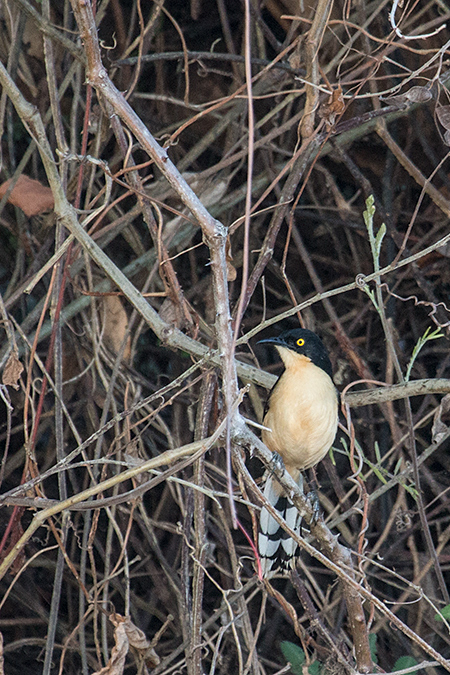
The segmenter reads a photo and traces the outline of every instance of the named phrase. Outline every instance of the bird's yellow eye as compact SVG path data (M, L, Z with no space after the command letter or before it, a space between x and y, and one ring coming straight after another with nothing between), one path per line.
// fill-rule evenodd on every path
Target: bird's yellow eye
M296 342L297 346L301 347L304 346L305 342L306 341L302 338L299 338Z

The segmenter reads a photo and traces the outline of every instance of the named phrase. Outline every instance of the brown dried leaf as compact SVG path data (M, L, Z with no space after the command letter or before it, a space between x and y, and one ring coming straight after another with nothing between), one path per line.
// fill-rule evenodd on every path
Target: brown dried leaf
M130 647L138 651L140 658L145 662L146 666L154 668L160 663L160 659L147 639L144 632L137 627L131 620L129 616L125 617L119 614L115 613L110 615L110 620L115 627L115 645L112 650L110 659L107 665L93 675L122 675L124 670L126 657L129 651Z
M112 650L110 659L105 667L100 670L95 672L93 675L123 675L126 658L129 650L129 641L126 634L125 619L119 615L115 614L110 616L110 619L116 627L114 633L115 641L115 645Z
M233 257L231 251L231 244L229 236L226 242L226 257L227 275L227 279L230 283L235 280L237 276L237 271L233 264L232 265Z
M112 296L104 296L103 301L103 332L105 344L114 354L118 354L122 343L125 337L128 326L128 317L121 300L118 296L110 295ZM129 335L123 355L124 360L127 361L130 359L131 351L131 340Z
M26 44L26 54L40 61L44 61L44 50L42 36L36 28L35 22L29 16L26 19L22 42L25 47Z
M400 109L408 106L410 103L407 98L404 94L400 94L402 95L395 95L385 98L384 98L380 96L380 99L386 101L389 105L398 107Z
M128 468L133 468L143 464L144 461L142 447L142 441L140 437L136 437L127 444L127 450L123 456ZM147 474L143 473L136 476L132 479L135 486L141 485L148 480Z
M446 394L441 401L440 405L435 412L434 417L432 428L432 439L433 443L437 443L441 441L444 436L448 433L449 429L448 425L443 421L443 417L444 417L449 413L450 409L450 394Z
M427 86L413 86L404 94L408 100L412 103L423 103L428 101L432 99L432 93Z
M321 105L319 110L319 114L324 120L327 128L332 128L336 122L336 118L341 115L345 110L345 104L341 87L340 85L335 89L333 90L331 95L326 103Z
M52 192L50 188L43 185L38 181L32 179L27 176L22 174L17 181L9 197L8 202L20 208L28 217L35 216L54 208L54 200ZM0 186L0 198L3 197L11 183L11 178Z
M13 350L7 360L4 370L3 369L2 381L4 385L11 386L15 389L19 389L19 385L18 383L20 376L24 369L24 368L17 355Z
M130 645L130 646L139 651L139 656L143 659L148 667L155 667L161 662L151 644L146 637L143 631L133 624L130 617L125 617L125 629Z
M439 106L436 110L436 114L438 119L440 123L446 130L450 130L450 105L446 105L444 106Z
M407 91L401 94L391 96L386 98L380 97L391 105L396 106L400 108L409 106L414 103L424 103L433 98L432 93L428 87L414 86Z
M184 318L179 304L175 303L170 297L166 297L161 306L159 312L160 317L167 323L175 326L180 329L184 326Z

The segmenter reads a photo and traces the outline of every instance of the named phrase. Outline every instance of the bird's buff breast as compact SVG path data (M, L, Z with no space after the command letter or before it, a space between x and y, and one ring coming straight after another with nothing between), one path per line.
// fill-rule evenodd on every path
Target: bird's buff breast
M305 469L315 465L324 457L330 448L336 435L338 418L338 403L336 390L331 379L324 371L307 360L301 360L296 367L291 367L282 375L270 397L269 409L264 419L264 426L271 430L263 430L262 439L269 449L280 454L287 469Z

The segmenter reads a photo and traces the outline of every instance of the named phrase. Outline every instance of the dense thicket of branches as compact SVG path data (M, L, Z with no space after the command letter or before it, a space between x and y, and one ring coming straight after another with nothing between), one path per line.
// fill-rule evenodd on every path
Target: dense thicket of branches
M0 5L0 120L2 153L0 219L0 395L0 586L1 673L124 673L288 673L287 659L300 673L302 654L324 672L391 670L424 662L428 671L450 669L450 628L436 613L449 605L449 433L446 426L448 379L450 181L447 173L450 120L447 98L450 10L442 0L351 2L340 0L201 1L81 0L5 0ZM265 453L242 421L261 421L266 393L279 369L273 354L255 342L299 323L321 334L329 350L343 403L342 426L332 454L316 470L324 522L305 529L297 575L259 581L254 549ZM310 508L299 495L296 500L309 522Z

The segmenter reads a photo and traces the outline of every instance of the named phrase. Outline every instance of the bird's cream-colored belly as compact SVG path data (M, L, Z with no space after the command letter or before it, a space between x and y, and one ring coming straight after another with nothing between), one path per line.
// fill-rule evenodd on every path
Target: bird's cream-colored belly
M262 431L262 439L269 449L280 454L287 469L291 472L300 469L310 468L323 459L333 443L337 431L338 413L338 402L336 390L330 377L320 368L308 361L299 362L299 367L292 367L282 375L270 397L269 409L264 418L264 425L272 431Z

